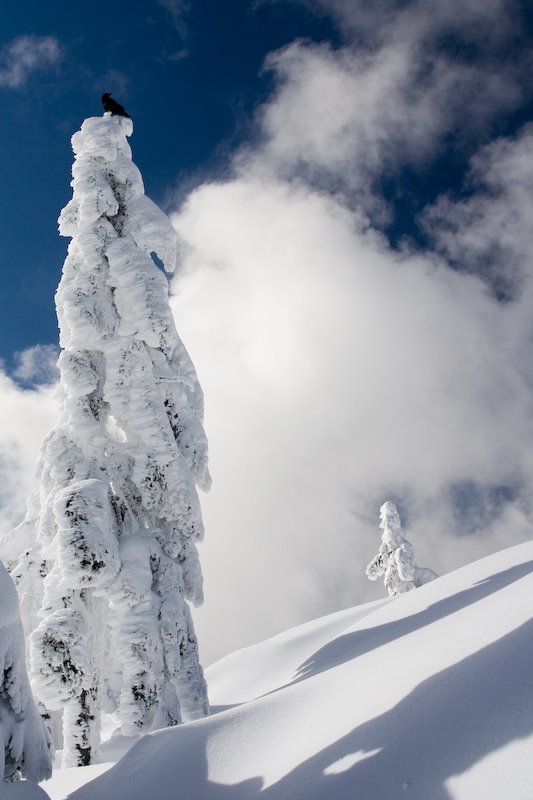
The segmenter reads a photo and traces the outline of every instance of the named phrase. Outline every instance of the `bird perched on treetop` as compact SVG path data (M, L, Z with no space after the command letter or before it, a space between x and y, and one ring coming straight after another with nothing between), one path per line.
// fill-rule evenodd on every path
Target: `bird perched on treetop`
M105 112L109 112L114 115L124 116L122 117L130 118L130 115L125 111L124 107L111 97L111 93L106 93L102 94L101 101Z

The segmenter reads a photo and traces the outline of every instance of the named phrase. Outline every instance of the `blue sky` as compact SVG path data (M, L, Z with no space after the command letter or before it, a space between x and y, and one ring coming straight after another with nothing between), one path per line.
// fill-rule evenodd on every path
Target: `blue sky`
M0 374L0 480L3 501L0 532L21 518L40 441L54 422L57 405L47 379L57 335L53 297L68 243L56 234L56 216L70 197L71 136L86 116L101 114L100 94L111 90L134 117L133 152L150 196L170 214L180 239L181 264L171 289L177 328L191 354L205 392L214 489L203 500L206 540L201 554L208 602L198 614L199 633L209 659L301 620L380 595L383 589L365 580L364 568L377 549L379 507L389 498L397 503L420 563L441 572L530 537L533 524L533 154L532 11L525 2L506 0L271 0L243 2L150 0L124 3L23 3L0 10L1 168L2 356L6 370Z

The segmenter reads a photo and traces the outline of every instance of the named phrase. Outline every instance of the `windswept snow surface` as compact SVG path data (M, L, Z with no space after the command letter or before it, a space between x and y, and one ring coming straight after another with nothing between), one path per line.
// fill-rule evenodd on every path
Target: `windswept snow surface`
M112 769L69 795L70 800L219 800L348 800L530 800L533 796L533 543L527 543L481 560L406 594L346 610L295 629L225 658L207 671L211 699L218 714L185 726L158 731L143 737Z

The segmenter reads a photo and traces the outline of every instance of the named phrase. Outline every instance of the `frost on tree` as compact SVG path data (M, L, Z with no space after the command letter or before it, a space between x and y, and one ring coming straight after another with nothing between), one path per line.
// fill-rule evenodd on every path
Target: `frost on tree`
M0 780L12 780L21 777L37 782L51 777L50 736L37 708L32 695L26 669L24 635L19 613L17 593L10 576L0 561Z
M380 509L380 527L383 531L381 545L378 553L366 568L366 575L371 580L375 580L379 577L384 576L384 583L390 597L395 596L420 586L438 577L431 569L416 567L414 549L410 542L404 538L398 513L394 504L388 500Z
M73 196L59 217L60 233L72 237L56 297L62 351L59 359L61 402L60 420L43 444L39 461L40 491L14 538L21 543L14 564L30 639L32 674L36 693L53 718L62 717L65 764L88 764L98 748L101 710L117 711L125 736L207 715L207 693L189 606L202 603L202 579L196 545L204 534L196 486L208 490L207 444L203 428L203 397L191 359L178 336L168 301L168 279L152 255L171 273L176 265L176 236L167 216L145 196L141 174L132 162L127 138L132 132L132 120L113 116L87 119L74 137Z

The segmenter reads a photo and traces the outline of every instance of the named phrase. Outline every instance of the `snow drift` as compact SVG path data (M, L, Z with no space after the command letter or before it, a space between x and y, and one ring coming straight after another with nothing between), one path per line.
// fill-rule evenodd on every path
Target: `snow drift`
M529 800L533 794L533 768L530 756L533 745L533 622L531 612L533 585L533 543L526 543L476 562L409 593L343 611L295 629L223 659L206 671L214 715L186 726L155 732L143 737L111 770L69 795L69 800L174 800L177 796L193 800L312 800L356 798L363 800L474 800Z

